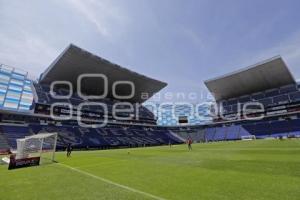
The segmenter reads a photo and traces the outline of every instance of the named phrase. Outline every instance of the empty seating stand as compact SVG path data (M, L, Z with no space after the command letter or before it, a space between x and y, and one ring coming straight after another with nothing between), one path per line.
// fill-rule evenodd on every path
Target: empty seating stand
M213 138L214 141L221 141L225 140L227 129L226 127L217 127Z
M28 127L27 126L13 125L1 125L2 134L7 138L7 143L8 141L9 146L15 149L17 147L16 140L16 139L23 138L26 136L32 135L31 134Z
M211 128L207 128L205 133L206 141L214 141L214 136L216 132L216 128L212 127Z
M232 125L233 126L228 126L227 129L226 136L226 140L235 140L239 139L239 136L240 126Z
M49 86L45 85L41 85L37 83L34 83L34 87L35 87L38 99L37 103L48 104L52 104L57 102L62 103L66 103L71 104L76 107L81 103L86 102L88 102L86 100L82 99L75 93L68 99L59 99L53 98L50 94L50 90ZM135 104L131 104L134 109L134 111L130 114L135 116L137 112L138 113L140 120L146 121L152 124L155 122L155 118L154 114L145 107L141 105L136 106ZM104 103L107 107L108 113L110 114L112 113L112 109L114 104L119 102L119 101L111 99L105 98L104 99L100 99L95 102ZM68 94L68 91L61 89L57 90L55 90L56 95L64 95ZM94 106L87 106L83 107L88 111L95 111ZM129 114L126 112L122 113L120 113L120 115L125 114ZM138 109L138 111L135 110Z
M10 149L6 136L1 132L0 133L0 154L3 152L7 152L8 149Z
M57 149L63 149L70 143L75 148L106 148L119 147L138 146L161 145L170 143L175 144L183 143L183 141L168 130L152 128L146 128L135 126L130 127L114 126L110 126L102 128L85 128L77 126L66 125L60 126L55 126L35 124L31 124L27 126L1 125L1 129L7 139L9 147L16 148L16 139L23 138L28 135L41 133L44 132L57 132L58 136Z
M225 114L233 114L237 112L237 104L239 103L243 105L244 104L248 102L259 102L264 105L265 109L271 109L274 107L284 105L291 103L295 103L300 102L300 92L299 87L295 84L290 84L292 85L287 85L280 88L276 88L269 90L263 91L256 93L232 99L222 100L220 107L223 107L222 111L224 115Z

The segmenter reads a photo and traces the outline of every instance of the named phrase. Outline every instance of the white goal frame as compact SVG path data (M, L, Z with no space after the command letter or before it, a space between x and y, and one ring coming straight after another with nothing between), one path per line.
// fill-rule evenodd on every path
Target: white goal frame
M53 162L55 161L55 154L57 142L57 133L40 133L35 135L29 136L24 137L26 138L18 139L16 140L17 144L16 159L20 159L34 157L38 157L42 158L42 156L45 151L50 152L51 156L50 160ZM53 140L50 146L52 146L46 150L45 145L49 145L46 140L50 138Z
M255 140L256 138L256 136L254 135L247 135L245 136L241 136L241 140Z

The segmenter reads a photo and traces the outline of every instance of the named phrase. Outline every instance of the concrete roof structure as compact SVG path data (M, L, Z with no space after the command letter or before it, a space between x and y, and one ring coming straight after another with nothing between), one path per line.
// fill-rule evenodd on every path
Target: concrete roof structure
M108 91L107 96L108 98L117 99L112 91L113 85L116 81L130 81L134 84L135 92L131 98L125 101L141 103L147 100L143 94L148 93L149 98L166 86L167 84L164 82L156 80L126 69L116 64L110 62L98 56L84 50L72 44L70 44L54 61L45 71L45 72L41 74L39 82L42 84L46 84L50 85L53 81L69 81L73 86L73 90L77 91L77 78L83 74L102 74L107 77L108 85ZM103 86L104 83L102 78L94 78L82 78L81 92L87 95L99 95L104 93ZM131 95L131 88L127 83L116 86L115 93L119 95Z
M233 98L261 91L280 87L285 85L292 84L296 83L296 82L290 71L287 66L283 60L280 56L277 56L272 58L258 63L254 65L248 67L225 75L205 81L205 84L209 90L213 95L217 101Z

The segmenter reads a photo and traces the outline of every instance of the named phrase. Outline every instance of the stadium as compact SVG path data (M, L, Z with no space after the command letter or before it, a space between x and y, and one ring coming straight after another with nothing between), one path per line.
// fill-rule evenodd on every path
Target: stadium
M0 66L0 96L1 104L0 147L3 163L0 167L1 187L1 199L184 199L299 199L300 123L300 84L296 81L282 57L278 56L204 82L214 98L215 104L208 107L212 117L210 121L199 125L190 125L186 115L179 116L177 125L169 126L157 125L158 114L145 105L146 101L165 87L167 83L136 73L71 44L64 50L40 76L37 80L31 79L28 73L5 65ZM65 151L69 144L74 150L70 157L66 157ZM188 150L186 142L192 140L192 150ZM38 163L34 162L37 156Z

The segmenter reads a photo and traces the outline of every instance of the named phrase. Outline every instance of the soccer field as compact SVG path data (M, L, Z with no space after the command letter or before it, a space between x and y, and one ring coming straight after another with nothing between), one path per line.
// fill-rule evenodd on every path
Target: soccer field
M205 144L193 144L193 151L188 151L186 145L156 147L132 149L72 152L72 158L66 158L65 153L56 153L58 163L8 171L6 166L0 165L0 200L37 199L65 199L70 200L89 199L93 200L106 199L174 199L178 200L191 199L265 199L280 200L287 199L291 200L300 198L300 140L259 140L255 141L224 142Z

